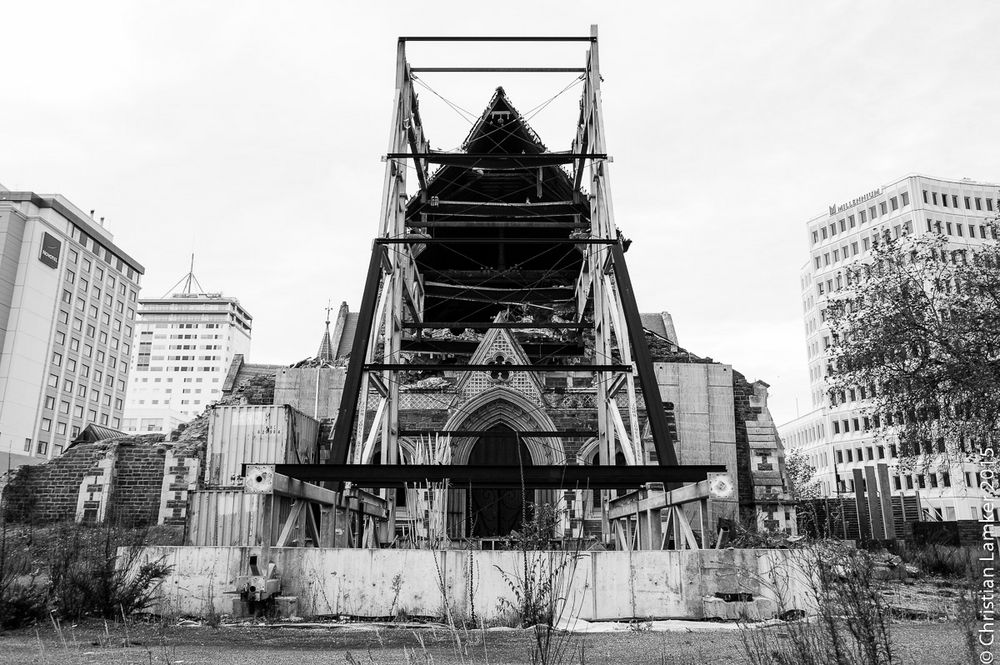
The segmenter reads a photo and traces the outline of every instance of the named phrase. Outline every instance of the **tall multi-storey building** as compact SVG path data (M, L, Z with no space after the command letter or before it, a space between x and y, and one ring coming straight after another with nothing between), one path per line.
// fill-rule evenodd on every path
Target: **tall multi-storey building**
M127 382L140 275L145 271L139 263L114 244L112 235L102 224L59 195L41 195L26 191L10 191L0 187L0 424L0 467L37 463L60 454L81 429L90 424L120 428Z
M861 466L887 462L892 474L890 480L894 495L918 495L926 518L947 520L978 518L984 496L979 489L979 468L973 464L958 464L943 468L932 465L908 474L899 470L896 445L872 438L870 417L864 410L868 395L862 386L832 400L826 383L831 334L825 315L827 297L845 286L844 270L850 263L864 258L877 238L934 232L945 234L953 245L973 248L981 243L996 241L984 221L995 216L1000 208L1000 185L964 179L950 180L911 174L844 203L830 206L827 213L811 219L806 226L810 257L800 275L811 394L811 411L778 428L785 445L802 451L816 470L821 489L826 497L854 491L852 471Z
M228 369L235 354L248 354L251 340L252 318L236 298L226 297L219 293L197 293L185 292L158 299L144 299L139 302L136 344L133 353L133 370L130 382L124 420L124 430L132 432L167 432L198 415L204 407L222 396L222 388Z

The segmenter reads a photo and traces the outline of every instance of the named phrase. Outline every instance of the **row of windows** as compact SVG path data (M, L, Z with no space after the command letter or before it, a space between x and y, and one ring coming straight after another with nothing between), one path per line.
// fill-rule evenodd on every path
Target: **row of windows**
M896 475L892 477L895 490L925 489L930 488L949 487L953 486L949 472L940 472L942 473L910 474ZM842 492L853 492L855 488L855 481L848 479L840 479L840 488ZM972 485L972 481L978 478L979 474L967 473L965 479L968 487L978 487L978 482ZM862 486L868 484L863 482Z
M927 218L926 223L927 231L950 236L966 237L961 223L944 222ZM976 225L968 224L968 238L972 239L976 238ZM987 239L987 227L980 224L979 229L980 238ZM996 229L990 228L993 239L997 239Z
M836 459L838 464L849 463L856 461L861 462L866 460L871 461L875 459L885 459L886 455L885 445L874 446L840 449L836 450ZM898 456L898 451L895 444L890 444L889 451L890 457L894 458ZM867 451L867 458L862 454Z
M125 274L130 281L137 282L139 276L138 272L120 258L115 255L107 248L100 244L98 240L89 236L79 227L74 224L71 231L71 237L82 245L83 249L89 249L96 257L105 261L109 267L114 267L120 272ZM71 262L76 263L79 258L75 250L70 249L69 254ZM84 256L84 260L89 264L89 260Z
M812 230L812 243L815 244L819 242L836 236L838 232L843 233L869 221L873 221L879 217L888 215L890 211L898 210L910 204L908 192L903 192L898 196L891 197L886 201L882 201L865 209L858 211L856 220L855 215L851 214L817 230Z
M179 378L176 380L186 383L201 383L206 380L202 377L183 377L183 379ZM151 379L153 383L165 382L173 382L175 377L166 377L164 378L156 377ZM151 378L147 377L135 378L135 382L150 382ZM219 377L213 377L209 380L213 383L221 382Z
M99 402L105 406L112 406L112 395L104 392L102 401L102 394L98 388L89 388L90 401ZM82 400L87 398L88 389L86 385L80 384L75 391L76 396ZM64 382L63 392L71 396L74 394L74 382L66 378ZM45 409L50 410L54 409L55 403L55 397L50 395L45 397ZM60 412L68 414L70 406L69 401L60 401ZM121 409L122 399L117 397L114 401L116 409ZM77 415L82 417L82 411ZM52 386L51 376L49 385Z
M95 345L84 342L81 345L81 338L71 335L68 348L72 352L78 352L82 348L82 358L95 358L97 363L104 363L106 358L110 369L117 369L123 374L127 373L128 362L127 355L129 351L128 343L122 345L122 353L120 358L112 354L108 354L103 350L98 349L95 354ZM66 347L66 335L61 331L57 331L55 341L58 346ZM107 333L102 331L95 337L100 344L108 344ZM94 339L94 331L89 325L85 333L87 338ZM117 350L119 343L118 338L111 338L111 349ZM75 318L72 330L82 332L83 322L77 327ZM53 358L53 362L58 357L61 362L62 355L57 353ZM59 322L63 322L61 314Z
M841 247L814 257L814 267L818 269L854 257L861 253L868 251L879 242L880 237L886 241L899 238L913 232L911 220L906 220L901 224L894 225L892 229L886 228L876 232L870 237L861 238L860 252L858 242L853 242L849 245L845 244Z
M945 208L960 208L959 201L959 195L943 193L940 194L935 191L922 190L922 196L925 204L939 205ZM972 210L974 201L974 209L978 211L983 211L983 199L979 197L962 196L965 210ZM994 209L994 205L993 200L989 198L985 198L986 211L991 213ZM1000 206L1000 200L998 200L998 206Z

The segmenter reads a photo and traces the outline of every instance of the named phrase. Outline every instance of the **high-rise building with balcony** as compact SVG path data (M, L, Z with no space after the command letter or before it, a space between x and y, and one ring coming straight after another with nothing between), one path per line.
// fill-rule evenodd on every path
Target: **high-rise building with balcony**
M983 243L996 241L985 221L996 216L1000 207L1000 185L963 179L957 181L911 174L841 204L829 206L828 212L807 221L809 259L802 270L800 280L808 361L811 406L809 412L778 428L787 448L802 450L815 470L824 496L853 493L853 469L885 462L890 468L893 495L918 496L926 519L978 519L985 495L979 490L980 470L975 464L957 464L944 468L932 463L909 474L899 470L895 444L873 439L871 417L865 410L868 395L863 387L847 391L843 399L831 400L826 381L832 337L825 313L828 296L846 286L845 267L865 257L876 238L935 232L944 234L953 245L973 249Z
M142 266L114 243L112 234L90 214L86 214L60 195L42 195L27 191L10 191L0 186L0 469L27 463L38 463L60 454L83 428L90 424L119 429L122 419Z

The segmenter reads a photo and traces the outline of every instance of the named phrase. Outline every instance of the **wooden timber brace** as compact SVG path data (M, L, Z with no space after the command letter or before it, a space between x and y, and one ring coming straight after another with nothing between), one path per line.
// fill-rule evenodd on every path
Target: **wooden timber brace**
M731 497L733 485L728 473L709 473L706 480L669 491L657 490L652 485L609 501L606 508L608 517L612 525L617 544L620 549L703 549L709 546L713 519L711 499L726 499ZM698 538L685 508L693 505L697 508Z

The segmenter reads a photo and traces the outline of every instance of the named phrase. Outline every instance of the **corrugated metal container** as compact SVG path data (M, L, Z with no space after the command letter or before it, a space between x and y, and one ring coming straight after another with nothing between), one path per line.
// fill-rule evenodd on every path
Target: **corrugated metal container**
M264 494L250 494L238 489L195 490L189 494L187 527L185 538L185 545L202 546L249 546L262 545L266 536L272 545L276 540L280 529L291 510L291 499L287 497L273 497L278 503L276 512L268 516L264 510Z
M210 411L206 458L205 483L212 487L239 487L243 464L317 463L319 422L287 405L245 405L215 407Z

